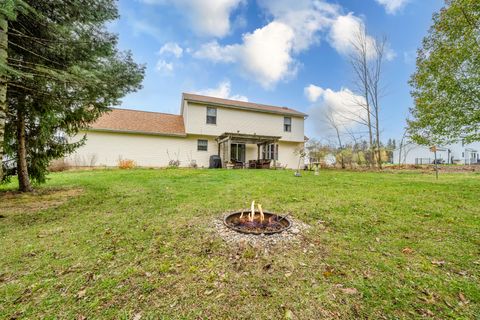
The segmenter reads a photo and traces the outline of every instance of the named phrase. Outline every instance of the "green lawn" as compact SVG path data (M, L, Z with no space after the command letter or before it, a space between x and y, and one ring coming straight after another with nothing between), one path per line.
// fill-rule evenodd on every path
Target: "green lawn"
M309 172L297 179L291 171L233 170L157 170L139 169L130 171L110 170L82 171L51 174L50 179L35 195L21 195L3 191L14 189L14 184L0 187L0 257L0 318L61 318L182 319L226 319L409 318L421 317L479 319L480 309L480 174L443 174L437 182L432 174L322 171L318 177ZM248 207L251 199L261 203L267 211L292 212L294 217L312 226L300 243L276 247L270 251L244 246L227 245L212 229L212 220L227 211Z

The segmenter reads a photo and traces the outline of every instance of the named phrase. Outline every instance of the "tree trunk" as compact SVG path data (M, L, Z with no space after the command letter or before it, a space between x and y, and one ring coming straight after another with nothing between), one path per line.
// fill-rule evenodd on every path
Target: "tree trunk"
M340 134L338 128L339 127L335 127L336 132L338 141L339 143L340 152L341 158L341 165L342 169L345 169L345 166L343 154L343 149Z
M364 77L363 81L364 89L364 96L366 105L367 117L367 123L369 134L369 145L368 160L370 167L375 162L374 151L372 151L373 143L373 139L371 119L371 113L369 99L368 76L368 70L367 53L366 51L362 53L363 63L363 67Z
M0 74L0 182L3 178L3 167L4 145L4 138L5 126L7 107L7 80L5 72L4 74ZM7 65L7 61L8 33L7 35L8 27L8 22L5 16L0 15L0 65Z
M27 161L26 138L26 130L25 119L24 115L22 111L18 111L17 116L17 173L19 184L19 191L24 192L29 192L33 191L30 181L28 173Z
M377 141L376 145L377 153L377 161L379 169L382 169L382 161L380 143L380 133L378 128L379 124L378 115L378 111L376 111L376 127L377 125L376 133L376 137Z
M379 116L378 94L378 91L375 87L375 95L374 100L375 98L375 104L374 108L375 114L376 142L377 160L378 168L382 170L382 164L380 144L381 144L380 139Z

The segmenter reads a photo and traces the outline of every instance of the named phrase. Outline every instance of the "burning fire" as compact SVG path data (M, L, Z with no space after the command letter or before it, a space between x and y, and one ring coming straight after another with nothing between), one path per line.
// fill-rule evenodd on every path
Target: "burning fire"
M262 207L260 203L255 206L255 201L252 201L250 211L244 212L243 210L240 215L235 222L235 226L242 229L255 230L261 231L262 230L267 231L271 231L282 228L283 226L280 222L284 217L280 219L275 215L271 215L266 219L265 215ZM258 211L254 210L257 206Z

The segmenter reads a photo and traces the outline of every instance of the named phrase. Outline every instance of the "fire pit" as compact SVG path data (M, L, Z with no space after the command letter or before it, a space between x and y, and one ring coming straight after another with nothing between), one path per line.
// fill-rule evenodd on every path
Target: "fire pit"
M252 234L266 234L264 235L279 233L290 228L292 223L286 216L282 217L276 214L268 212L263 212L261 205L258 205L258 211L255 210L254 202L252 202L251 210L247 211L233 212L224 217L224 224L229 228L241 233Z

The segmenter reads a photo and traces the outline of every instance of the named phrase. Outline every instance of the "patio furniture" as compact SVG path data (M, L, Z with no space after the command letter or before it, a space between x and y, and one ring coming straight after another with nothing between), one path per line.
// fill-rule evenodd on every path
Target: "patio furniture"
M231 162L233 164L233 168L236 169L242 169L244 168L244 164L243 162L232 159Z

